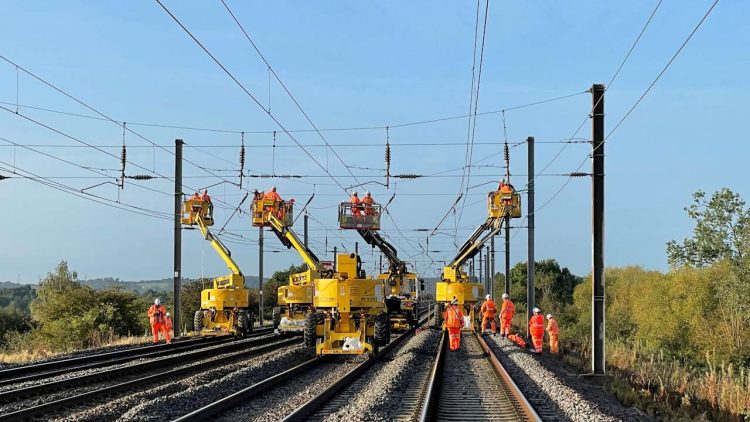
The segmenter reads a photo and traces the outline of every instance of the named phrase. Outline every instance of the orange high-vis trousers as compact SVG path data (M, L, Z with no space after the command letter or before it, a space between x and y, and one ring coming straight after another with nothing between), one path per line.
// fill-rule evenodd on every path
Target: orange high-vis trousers
M486 327L486 326L488 319L491 323L491 327L493 335L494 334L496 333L496 327L495 318L493 317L488 317L484 316L482 320L481 327L481 331L485 333Z
M153 343L158 343L159 341L159 333L162 332L166 332L165 324L161 323L154 323L152 324L151 324L153 339ZM165 334L165 338L169 341L169 333Z
M543 335L539 336L532 335L532 339L535 349L537 353L541 353L542 352L543 342Z
M450 342L450 351L454 351L460 348L461 330L461 328L450 328L449 326L448 330Z
M559 334L557 333L551 333L549 334L549 338L550 352L553 353L559 353Z
M501 319L501 334L508 335L510 335L511 321L513 320L510 318L506 319Z

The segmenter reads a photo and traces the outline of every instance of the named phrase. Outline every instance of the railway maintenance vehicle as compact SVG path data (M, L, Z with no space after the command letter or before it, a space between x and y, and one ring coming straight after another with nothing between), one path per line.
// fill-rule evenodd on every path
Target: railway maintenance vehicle
M289 326L298 326L304 317L303 330L304 344L308 347L314 347L317 355L375 353L379 347L387 344L389 337L387 318L380 316L385 314L383 300L385 288L382 280L365 277L360 257L356 254L341 253L336 256L333 268L325 268L310 250L302 244L291 229L293 203L264 197L257 192L253 201L253 225L270 227L287 247L293 247L300 253L308 267L307 272L291 275L287 286L281 286L278 291L278 298L283 310L280 314L289 321Z
M488 219L480 225L460 248L454 258L443 269L440 282L436 283L436 301L438 305L435 322L437 326L444 328L442 317L442 311L453 299L457 300L459 306L463 308L464 314L469 323L465 324L463 329L476 330L479 324L478 313L478 304L484 296L484 284L473 282L463 268L466 263L479 252L485 243L500 232L504 222L508 219L521 217L521 209L520 194L509 184L501 182L498 190L488 193L487 201ZM490 230L487 234L483 236L484 232Z
M420 295L417 289L424 290L424 281L415 274L408 271L406 262L398 258L397 250L377 231L380 229L381 205L376 203L355 205L349 202L343 202L339 205L338 216L340 229L356 229L365 242L373 248L377 247L385 256L389 265L388 272L380 274L377 278L384 281L387 285L384 301L391 332L401 332L415 327L418 321ZM358 207L358 213L352 211Z
M182 225L198 227L205 240L207 240L229 268L231 274L213 279L211 288L201 290L201 307L194 315L194 333L204 336L231 335L242 337L252 332L253 317L249 305L249 292L245 285L245 278L237 263L233 259L230 251L208 228L214 224L213 218L209 213L209 202L197 196L193 196L183 202L181 221Z

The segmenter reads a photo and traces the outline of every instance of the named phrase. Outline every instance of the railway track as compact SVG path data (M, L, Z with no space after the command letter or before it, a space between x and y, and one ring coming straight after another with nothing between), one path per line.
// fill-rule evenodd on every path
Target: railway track
M304 375L313 371L318 371L325 365L340 365L339 356L325 356L313 358L298 365L223 398L174 420L174 422L189 422L209 420L216 420L221 415L242 405L246 405L253 400L258 399L265 394L270 394L274 388L289 380L301 380ZM352 384L360 375L408 339L414 335L411 331L398 336L371 358L359 364L295 411L285 417L283 421L298 421L309 420L315 416L321 409L324 414L327 404L342 400L340 393L348 386ZM430 316L425 314L419 325L425 324Z
M438 354L424 396L419 416L419 421L449 421L460 420L483 421L542 421L517 387L480 335L475 333L463 336L461 348L455 352L449 352L446 332L441 339Z
M229 342L234 340L234 337L226 336L207 338L190 338L180 341L176 341L170 345L165 344L140 346L116 351L92 354L45 362L18 366L11 368L0 370L0 387L8 385L56 376L75 371L99 368L143 358L152 358L185 352ZM252 338L273 333L272 327L257 330L248 337Z
M0 414L0 421L22 420L30 418L49 415L55 412L81 404L91 405L97 400L108 397L116 397L125 392L141 389L155 383L176 379L182 376L215 367L216 365L260 355L299 343L300 339L284 335L230 342L217 348L205 348L184 353L178 356L172 356L147 361L133 365L101 371L52 382L6 391L0 393L0 402L6 404L20 402L27 399L45 396L50 393L67 390L100 382L113 380L117 383L69 396L36 404ZM137 377L137 375L158 370L156 374ZM185 365L192 362L198 362L192 365Z

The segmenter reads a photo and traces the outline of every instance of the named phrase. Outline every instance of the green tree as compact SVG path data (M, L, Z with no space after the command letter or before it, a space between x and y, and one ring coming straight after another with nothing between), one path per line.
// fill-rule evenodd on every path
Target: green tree
M557 313L562 311L565 307L573 302L573 293L576 286L581 283L582 279L571 273L567 267L561 267L555 259L546 259L535 263L535 291L536 305L546 311ZM510 273L511 287L511 299L517 304L526 305L527 267L527 262L520 262L513 266ZM502 291L503 287L496 291Z
M725 260L733 264L740 274L746 275L748 266L748 251L750 247L750 209L746 209L744 200L740 196L729 189L724 188L714 193L708 201L705 192L699 190L693 194L693 203L685 209L690 218L696 221L692 237L684 239L681 245L674 240L667 242L667 253L669 263L674 266L681 266L704 267Z
M263 287L264 295L264 308L266 315L270 315L272 308L278 305L278 298L277 291L280 286L288 284L290 275L302 272L307 271L307 266L303 263L302 265L296 266L292 265L287 269L274 272L270 279L265 282Z

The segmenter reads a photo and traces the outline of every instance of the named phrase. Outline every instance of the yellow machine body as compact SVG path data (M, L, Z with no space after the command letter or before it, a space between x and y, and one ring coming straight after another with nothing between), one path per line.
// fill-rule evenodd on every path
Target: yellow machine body
M360 354L368 351L373 352L374 348L370 340L374 335L374 328L371 322L371 317L384 309L383 298L385 287L382 280L370 278L345 278L347 274L352 273L352 269L346 261L350 259L352 255L339 255L338 259L344 259L343 267L349 270L336 273L340 278L332 279L319 279L315 281L313 303L314 307L319 310L326 310L326 321L316 327L316 335L320 337L316 345L316 351L317 355L334 354ZM358 347L345 348L346 341L354 338L358 339Z
M488 196L488 206L489 216L493 218L502 218L506 217L515 218L519 218L522 216L521 201L521 195L507 185L504 185L500 190L496 191L490 192Z
M231 256L231 252L224 246L222 242L211 233L207 226L213 225L213 220L208 217L208 202L194 197L186 200L183 204L182 224L193 226L197 225L203 236L212 246L226 264L232 273L230 275L214 278L212 282L212 288L201 290L201 309L194 318L195 323L200 322L201 330L196 330L196 334L207 336L224 335L237 335L242 334L238 315L242 312L248 312L249 306L249 291L244 285L244 276L236 263Z
M283 226L288 227L292 225L293 221L293 202L281 201L269 198L256 197L253 201L252 206L252 222L253 226L258 227L262 226L267 227L271 226L269 216L273 216L280 220Z
M392 331L404 331L411 328L409 320L408 313L413 313L417 302L417 286L418 278L416 274L412 273L407 273L402 276L398 276L392 277L391 273L382 273L377 277L383 282L386 289L385 301L388 308L388 299L392 297L397 299L398 311L393 311L389 308L389 320Z

